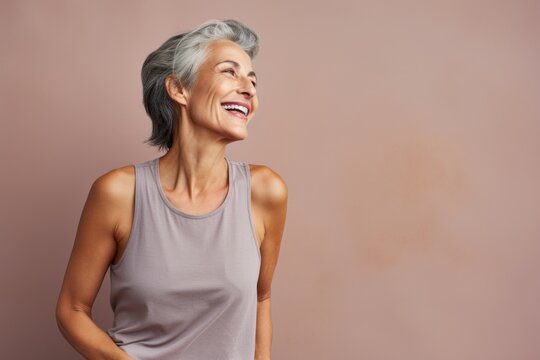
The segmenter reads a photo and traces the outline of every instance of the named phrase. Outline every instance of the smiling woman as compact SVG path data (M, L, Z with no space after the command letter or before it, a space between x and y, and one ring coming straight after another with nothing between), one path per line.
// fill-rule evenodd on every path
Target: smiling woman
M148 56L143 65L142 74L144 104L147 112L153 123L152 135L147 141L152 145L157 146L161 149L169 149L172 145L174 139L176 120L183 117L178 112L179 108L175 99L171 98L167 92L169 86L164 86L167 80L174 79L176 86L180 86L187 90L192 88L199 73L206 70L214 71L233 80L238 79L241 74L240 70L244 69L254 88L256 84L256 74L251 68L251 59L255 58L259 51L259 38L257 34L239 22L232 20L222 22L210 22L203 24L191 32L179 34L170 38ZM215 55L215 44L225 45L227 53L218 59L208 59L208 55Z
M94 182L83 210L56 309L58 328L76 350L89 359L187 360L202 359L242 360L271 358L272 322L270 312L271 281L277 262L286 217L288 190L282 178L269 167L229 159L224 156L226 144L247 138L247 128L258 108L257 81L252 62L259 49L258 36L244 24L234 20L212 20L191 31L174 36L149 55L143 65L142 74L144 106L152 122L152 133L147 142L167 151L164 156L109 171ZM105 331L96 326L91 317L93 303L108 268L111 282L111 304L114 314L114 325Z

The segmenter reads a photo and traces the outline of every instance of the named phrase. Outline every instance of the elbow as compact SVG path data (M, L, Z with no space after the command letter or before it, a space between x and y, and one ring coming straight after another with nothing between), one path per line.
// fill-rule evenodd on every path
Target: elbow
M69 330L68 318L66 314L62 311L58 309L57 308L55 316L56 320L56 324L59 331L66 339L68 338Z
M55 310L55 316L57 325L60 331L64 333L69 329L72 321L77 321L79 314L83 313L90 317L91 315L91 311L83 307L79 306L74 306L68 301L59 298Z
M270 291L265 291L267 292L258 293L257 298L257 300L258 302L262 302L270 299L271 295Z
M60 332L64 334L66 331L66 326L67 320L69 317L69 308L63 305L61 301L59 300L56 306L55 311L55 317L58 329L60 330Z
M65 307L62 302L61 299L62 298L59 298L56 304L55 311L55 315L56 321L59 325L62 322L66 312Z
M260 282L260 280L257 286L257 301L260 302L265 301L270 299L271 295L271 287L270 283Z

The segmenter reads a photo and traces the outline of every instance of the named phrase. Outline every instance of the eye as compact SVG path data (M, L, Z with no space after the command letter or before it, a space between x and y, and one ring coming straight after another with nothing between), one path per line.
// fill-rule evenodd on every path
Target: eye
M258 84L254 81L252 81L253 86L256 87L257 85Z
M226 69L223 71L226 72L233 74L231 75L236 75L236 73L234 69L230 68Z

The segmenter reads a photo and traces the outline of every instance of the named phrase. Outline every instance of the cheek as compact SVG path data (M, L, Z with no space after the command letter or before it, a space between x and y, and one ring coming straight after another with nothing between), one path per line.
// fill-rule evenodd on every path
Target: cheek
M195 84L192 90L190 101L189 112L196 118L218 115L221 111L221 102L224 101L233 88L227 81L219 80L210 81L207 79L200 79L200 81Z
M253 101L253 107L254 111L253 112L257 111L259 107L259 102L257 98L256 97Z
M233 90L233 84L227 81L218 81L220 82L216 82L210 86L211 90L212 93L216 96L223 96L227 94L229 92Z

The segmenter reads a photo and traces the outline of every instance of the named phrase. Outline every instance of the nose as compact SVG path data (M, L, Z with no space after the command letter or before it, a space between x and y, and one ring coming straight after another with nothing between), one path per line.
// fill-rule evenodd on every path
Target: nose
M256 93L256 89L254 85L253 84L251 79L245 76L243 76L240 81L240 85L237 91L248 98L252 98Z

